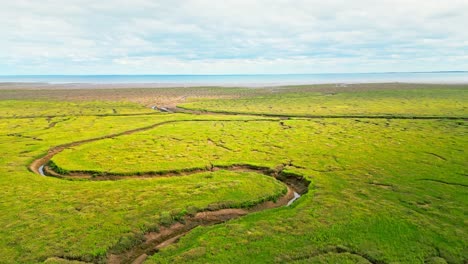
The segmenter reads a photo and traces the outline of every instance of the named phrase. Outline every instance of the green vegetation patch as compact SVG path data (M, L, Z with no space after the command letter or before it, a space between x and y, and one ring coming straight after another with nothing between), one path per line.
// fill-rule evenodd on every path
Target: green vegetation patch
M53 160L60 167L70 171L78 170L109 171L115 173L155 172L240 164L274 168L282 167L287 171L306 176L312 181L313 191L301 199L293 209L276 209L255 214L222 226L199 228L178 243L151 258L157 262L229 262L239 256L248 262L297 261L310 259L329 261L345 258L352 260L359 258L380 262L423 262L427 258L440 256L455 263L463 263L467 231L463 221L467 212L466 190L468 183L465 176L467 160L465 150L467 145L465 121L447 120L353 119L332 119L244 121L191 121L167 124L152 130L83 145L55 156ZM337 246L346 247L346 252L334 252Z
M287 115L300 116L406 116L445 116L468 117L468 89L459 87L454 88L448 87L431 87L419 89L365 90L347 91L325 92L298 92L281 93L226 100L221 99L213 100L205 100L183 104L179 106L187 109L220 112L234 112L241 113Z
M303 176L311 181L310 190L291 206L258 212L220 225L196 228L181 239L148 259L149 263L383 263L466 263L468 254L467 203L467 89L432 86L418 91L413 89L361 90L353 92L351 86L344 90L319 91L302 87L270 89L255 91L247 98L248 90L232 95L241 99L194 102L185 106L213 111L247 112L285 115L370 115L388 115L390 118L300 118L284 120L273 118L238 116L145 113L146 109L134 104L105 102L85 102L79 103L33 101L29 110L17 104L24 101L0 101L0 213L0 263L62 263L67 260L103 262L109 253L123 251L141 242L144 233L182 219L184 215L208 208L247 207L264 200L273 200L285 192L285 186L272 178L252 172L238 172L223 170L169 178L131 179L112 181L70 181L36 175L26 170L33 160L43 156L53 146L94 138L98 140L67 149L53 158L53 162L66 171L88 171L129 175L150 172L163 172L227 166L239 164L270 168ZM459 119L417 120L389 119L394 116L451 116ZM131 135L121 134L126 131L134 131Z
M265 200L274 200L285 191L285 186L271 178L255 173L241 173L222 171L202 173L186 177L128 180L100 182L66 181L33 174L26 170L32 160L45 154L50 147L75 141L97 138L139 128L145 128L165 122L188 119L190 115L178 114L171 115L161 114L132 116L75 116L44 118L3 119L0 125L0 185L1 189L0 216L0 223L3 227L0 231L0 263L28 263L41 262L49 258L49 262L62 261L60 257L86 261L103 261L108 252L123 250L141 241L142 235L147 231L156 230L161 224L179 220L184 215L208 208L239 207L247 207Z
M126 102L113 102L91 101L70 102L64 101L42 101L20 100L6 100L4 101L0 101L0 118L20 118L29 117L66 116L98 115L103 116L142 114L146 114L155 113L155 111L149 108L134 103Z

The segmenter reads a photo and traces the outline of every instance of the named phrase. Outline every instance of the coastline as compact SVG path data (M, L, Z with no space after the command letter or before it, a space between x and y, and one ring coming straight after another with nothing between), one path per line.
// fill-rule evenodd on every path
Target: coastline
M468 71L454 71L452 72L398 72L376 73L341 73L319 74L249 74L227 75L0 75L0 89L10 88L21 89L41 88L54 89L61 89L132 88L183 88L206 87L221 87L266 88L288 86L317 85L334 85L381 84L428 84L451 85L468 85Z
M271 88L276 88L296 86L317 86L315 87L326 86L340 88L344 88L349 86L368 85L444 85L452 87L459 86L464 86L468 85L468 80L461 82L434 82L430 81L424 82L345 82L306 83L237 83L233 84L229 83L48 83L26 82L0 82L0 90L72 90L115 89L153 89L186 88Z

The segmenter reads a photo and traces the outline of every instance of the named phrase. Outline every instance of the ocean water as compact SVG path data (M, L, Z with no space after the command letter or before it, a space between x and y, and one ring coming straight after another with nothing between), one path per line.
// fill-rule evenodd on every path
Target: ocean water
M392 82L415 83L458 83L468 84L468 71L458 71L456 72L416 72L394 73L341 73L319 74L273 74L251 75L4 75L0 75L0 83L12 82L63 84L79 83L94 84L124 84L126 83L183 85L187 86L200 85L225 85L229 86L242 85L260 86L275 85L302 84L352 83L371 83Z

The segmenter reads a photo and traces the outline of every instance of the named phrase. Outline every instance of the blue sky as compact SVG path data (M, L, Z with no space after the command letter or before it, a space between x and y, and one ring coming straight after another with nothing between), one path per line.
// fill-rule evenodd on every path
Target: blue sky
M192 0L100 0L16 0L12 1L2 0L0 11L0 75L17 74L244 74L414 71L468 70L468 0L356 0L352 1L344 0L295 0L234 0L214 1Z

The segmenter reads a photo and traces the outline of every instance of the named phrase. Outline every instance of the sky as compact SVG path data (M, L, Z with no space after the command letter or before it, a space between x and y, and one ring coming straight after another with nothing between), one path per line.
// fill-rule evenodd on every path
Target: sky
M211 0L40 0L0 0L0 75L39 74L253 74L391 72L468 70L468 0L307 0Z

